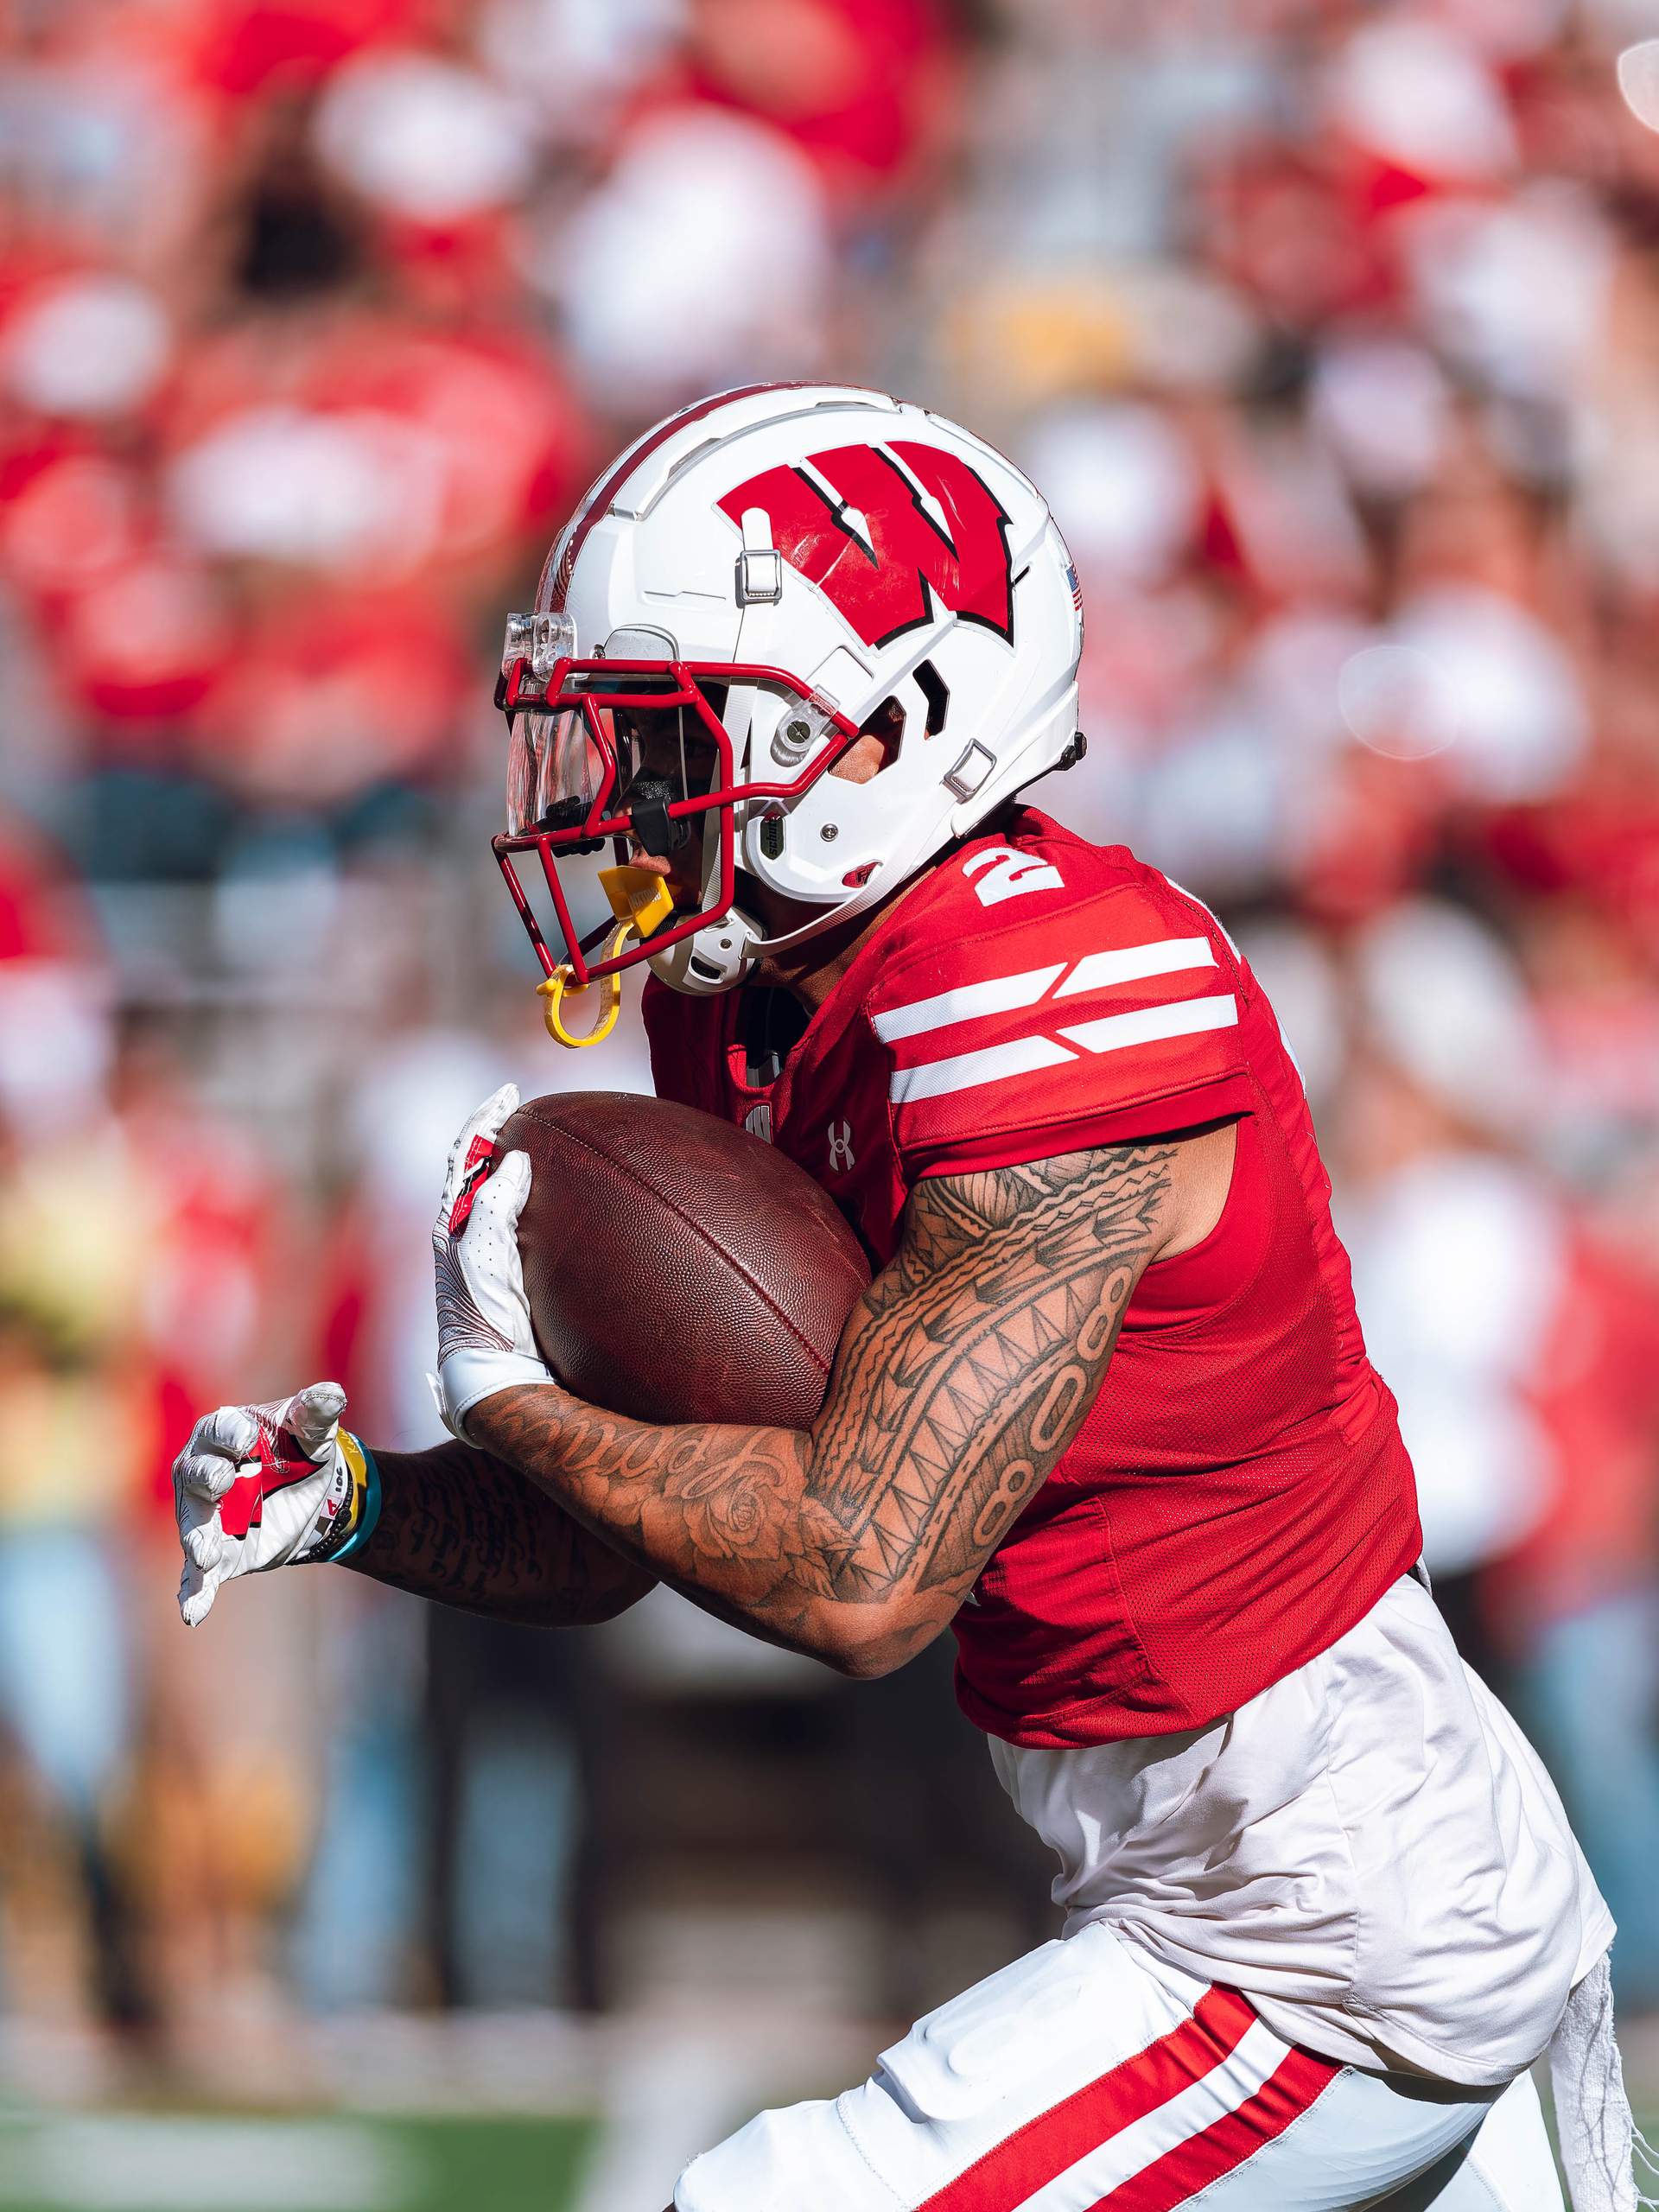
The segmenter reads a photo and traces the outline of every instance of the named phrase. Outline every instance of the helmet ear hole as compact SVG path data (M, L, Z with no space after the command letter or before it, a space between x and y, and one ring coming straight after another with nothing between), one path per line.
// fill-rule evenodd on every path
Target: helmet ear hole
M925 734L930 738L940 734L944 728L949 703L949 689L930 660L922 660L913 671L913 678L925 704L926 711Z
M882 757L874 772L878 774L892 765L898 756L903 741L907 719L904 707L896 696L889 696L865 719L860 735L870 735L879 740L882 747Z
M873 781L899 759L907 721L904 708L896 697L890 696L875 707L861 723L857 737L830 768L831 776L853 784L863 785Z

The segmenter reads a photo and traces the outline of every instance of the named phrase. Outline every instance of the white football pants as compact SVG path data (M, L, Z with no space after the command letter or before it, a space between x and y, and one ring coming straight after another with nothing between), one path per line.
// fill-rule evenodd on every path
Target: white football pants
M1020 1959L925 2018L881 2057L870 2080L838 2098L765 2113L686 2169L676 2188L676 2212L1166 2212L1193 2203L1223 2212L1557 2212L1564 2205L1530 2076L1485 2089L1363 2073L1287 2044L1258 2018L1244 1996L1157 1968L1099 1923Z

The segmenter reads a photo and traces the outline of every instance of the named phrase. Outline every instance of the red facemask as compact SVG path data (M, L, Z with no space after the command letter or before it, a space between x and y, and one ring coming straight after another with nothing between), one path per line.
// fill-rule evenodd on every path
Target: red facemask
M512 616L495 701L509 721L508 830L492 842L504 879L546 976L566 966L573 988L643 961L725 917L734 901L736 804L751 799L786 804L808 791L858 734L827 700L780 669L725 663L550 658L550 632L560 617ZM731 685L752 685L798 702L801 749L814 755L791 781L734 781L733 742L721 717ZM632 918L641 941L588 957L616 928L610 921L582 936L575 926L558 860L601 850L609 842L617 865L601 876L617 919ZM517 874L514 855L537 854L566 957L556 958ZM671 874L641 884L634 856L668 861ZM712 880L704 843L711 825L720 842Z

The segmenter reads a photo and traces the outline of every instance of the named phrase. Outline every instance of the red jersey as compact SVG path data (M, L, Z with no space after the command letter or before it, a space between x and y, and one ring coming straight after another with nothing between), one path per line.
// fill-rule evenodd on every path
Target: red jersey
M766 1134L834 1196L880 1266L893 1255L909 1190L920 1177L984 1170L1237 1117L1236 1164L1219 1224L1198 1246L1144 1270L1096 1402L1067 1452L1003 1541L956 1618L960 1703L978 1726L1017 1745L1053 1748L1204 1726L1333 1645L1416 1560L1421 1544L1413 1478L1391 1396L1367 1359L1305 1095L1270 1007L1248 967L1208 909L1122 848L1098 848L1028 810L953 852L877 928L766 1090L747 1084L739 993L698 1000L651 985L645 1006L658 1091Z

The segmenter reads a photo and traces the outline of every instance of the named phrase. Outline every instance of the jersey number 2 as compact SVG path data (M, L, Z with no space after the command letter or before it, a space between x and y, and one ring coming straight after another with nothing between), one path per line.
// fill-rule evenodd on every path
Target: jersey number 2
M981 904L988 907L1027 893L1050 888L1064 888L1063 880L1057 868L1007 846L989 848L969 857L963 865L964 875L977 879L972 886Z

